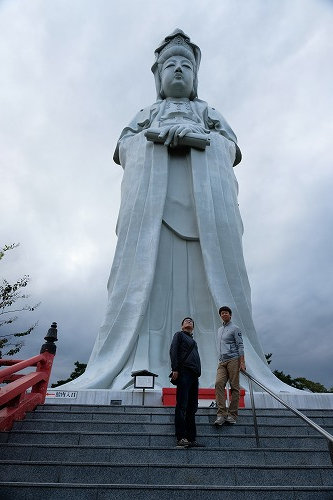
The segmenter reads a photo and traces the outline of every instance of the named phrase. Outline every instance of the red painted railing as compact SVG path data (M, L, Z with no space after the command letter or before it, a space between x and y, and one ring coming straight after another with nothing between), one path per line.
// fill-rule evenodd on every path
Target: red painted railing
M45 338L47 342L42 346L40 354L26 360L0 359L0 366L7 366L0 370L0 383L4 383L8 384L0 388L0 431L7 431L11 429L15 420L22 420L25 416L26 412L34 410L36 406L44 403L56 348L54 343L57 339L57 325L53 323ZM19 374L15 373L29 367L36 367L36 370L27 374Z

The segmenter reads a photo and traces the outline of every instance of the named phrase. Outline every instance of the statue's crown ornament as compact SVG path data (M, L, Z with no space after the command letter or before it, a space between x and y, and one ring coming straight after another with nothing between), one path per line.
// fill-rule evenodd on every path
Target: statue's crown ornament
M156 65L161 64L166 60L173 55L183 55L193 62L197 72L200 62L201 56L201 52L198 46L192 43L189 36L184 33L181 29L177 28L170 35L166 36L159 46L155 49L155 56L156 60L152 68L153 73L156 69Z
M163 58L164 60L163 54L165 54L165 52L169 52L170 50L175 53L179 52L180 47L186 51L191 59L191 60L194 59L194 53L191 47L187 42L190 38L183 38L183 36L178 35L174 37L161 49L161 50L158 55L158 59Z

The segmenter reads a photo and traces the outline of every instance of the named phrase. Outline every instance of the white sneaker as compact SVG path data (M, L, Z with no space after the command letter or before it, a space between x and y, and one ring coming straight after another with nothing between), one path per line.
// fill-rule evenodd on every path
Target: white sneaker
M233 417L229 415L229 416L226 417L226 422L229 424L236 424L236 419Z
M221 416L218 416L214 423L214 425L216 425L220 426L224 424L226 420L225 417Z

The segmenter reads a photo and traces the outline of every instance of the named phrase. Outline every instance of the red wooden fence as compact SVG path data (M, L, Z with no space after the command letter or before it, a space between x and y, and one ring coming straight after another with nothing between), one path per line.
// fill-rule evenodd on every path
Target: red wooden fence
M7 366L0 370L0 383L6 383L6 385L0 388L0 431L7 431L11 429L15 420L22 420L25 416L26 412L31 411L36 408L36 406L44 403L56 348L54 343L57 339L57 325L53 323L45 338L47 342L42 346L40 354L26 360L0 359L0 366ZM36 367L35 371L25 374L18 374L17 372L29 367Z

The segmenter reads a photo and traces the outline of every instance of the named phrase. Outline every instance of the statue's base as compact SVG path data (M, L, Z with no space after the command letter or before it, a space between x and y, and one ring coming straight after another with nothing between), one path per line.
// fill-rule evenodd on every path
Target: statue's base
M76 405L108 405L139 406L144 404L146 406L159 407L163 406L162 393L162 389L146 389L143 394L142 389L117 391L105 389L96 389L69 391L49 388L47 392L45 403L59 405L65 404ZM294 393L280 392L276 394L286 402L298 409L333 409L333 393ZM259 392L255 392L254 396L256 408L282 408L284 407L267 393ZM215 402L213 398L214 389L199 389L205 397L199 399L199 407L214 407ZM242 400L242 408L251 408L250 395L247 390ZM174 393L174 388L165 388L164 391L173 391ZM165 401L165 404L172 406L174 403ZM209 391L209 398L207 395Z

